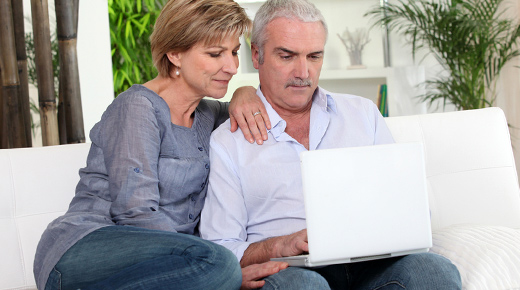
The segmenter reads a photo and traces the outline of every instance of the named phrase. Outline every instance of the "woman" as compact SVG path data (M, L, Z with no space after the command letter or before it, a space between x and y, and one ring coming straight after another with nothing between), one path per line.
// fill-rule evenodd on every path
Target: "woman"
M250 29L251 22L241 7L231 0L170 0L164 7L156 23L151 39L152 56L160 75L143 85L135 85L117 97L90 133L92 144L85 168L80 170L80 179L75 195L66 214L52 222L42 236L35 258L34 271L38 289L239 289L241 282L241 270L235 256L222 247L198 238L197 226L205 195L209 168L208 147L210 132L228 118L227 104L202 99L206 96L221 98L226 94L229 80L237 72L239 43L239 36ZM238 114L246 116L254 131L263 123L262 114L253 116L254 110ZM264 107L259 109L266 116Z

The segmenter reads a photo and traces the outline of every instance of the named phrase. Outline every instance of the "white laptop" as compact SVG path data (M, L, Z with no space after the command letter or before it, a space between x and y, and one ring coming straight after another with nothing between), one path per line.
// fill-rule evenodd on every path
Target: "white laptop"
M426 184L425 167L423 147L421 143L397 143L395 144L320 150L302 152L300 156L308 234L309 254L291 257L272 259L286 261L292 266L312 267L333 264L348 263L399 256L415 253L427 252L432 245L430 217Z

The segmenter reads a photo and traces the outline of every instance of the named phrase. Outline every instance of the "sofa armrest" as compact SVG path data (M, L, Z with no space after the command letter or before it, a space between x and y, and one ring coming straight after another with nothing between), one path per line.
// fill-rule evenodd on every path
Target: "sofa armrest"
M33 273L33 263L36 247L44 230L51 221L65 212L74 194L79 178L78 170L85 166L90 144L75 144L33 148L13 149L0 149L0 204L0 231L2 235L0 242L0 271L1 275L0 284L0 289L36 289Z

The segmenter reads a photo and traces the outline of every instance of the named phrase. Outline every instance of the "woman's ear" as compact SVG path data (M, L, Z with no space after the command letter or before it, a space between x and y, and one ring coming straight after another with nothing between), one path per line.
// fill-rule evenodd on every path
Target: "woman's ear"
M177 67L180 68L181 66L181 61L182 53L176 52L171 51L171 52L166 53L166 55L171 63Z

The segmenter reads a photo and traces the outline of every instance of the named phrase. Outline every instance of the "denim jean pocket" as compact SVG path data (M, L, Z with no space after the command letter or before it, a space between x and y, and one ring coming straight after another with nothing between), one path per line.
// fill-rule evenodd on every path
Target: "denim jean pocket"
M45 290L61 290L61 273L55 268L53 268L50 274L45 287Z

